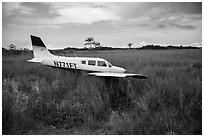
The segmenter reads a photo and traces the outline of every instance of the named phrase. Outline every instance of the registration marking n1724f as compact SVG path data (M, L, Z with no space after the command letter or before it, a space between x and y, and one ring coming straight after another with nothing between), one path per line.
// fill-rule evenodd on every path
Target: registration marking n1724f
M77 67L76 68L76 63L71 63L59 61L52 61L54 62L54 66L58 67L71 68L76 69Z

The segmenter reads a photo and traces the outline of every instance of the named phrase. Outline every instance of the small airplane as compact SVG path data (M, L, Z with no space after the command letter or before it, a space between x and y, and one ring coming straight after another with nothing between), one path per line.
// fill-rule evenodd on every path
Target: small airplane
M106 77L111 77L120 78L131 77L141 79L145 79L148 77L147 76L140 74L136 74L128 73L127 74L125 69L121 67L114 66L110 63L104 59L100 58L90 57L71 57L57 56L50 53L43 42L40 37L35 36L31 35L31 39L33 50L34 58L26 61L31 62L33 62L42 64L47 66L59 68L79 70L86 71L89 73L87 74L91 76Z

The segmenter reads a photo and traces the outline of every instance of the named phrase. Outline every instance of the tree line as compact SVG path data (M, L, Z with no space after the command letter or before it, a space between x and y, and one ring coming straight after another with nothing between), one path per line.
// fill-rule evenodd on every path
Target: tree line
M63 49L61 49L49 50L52 52L59 52L73 50L92 50L90 49L99 50L116 50L135 49L141 50L146 49L156 50L165 49L198 49L202 47L183 46L183 45L178 46L168 45L170 46L165 46L150 44L140 47L133 48L133 43L129 42L127 45L127 48L113 48L110 46L102 46L102 44L94 39L94 37L87 37L85 40L84 46L86 47L82 48L79 48L67 47ZM29 52L29 49L25 48L17 48L14 44L10 44L8 49L2 47L2 52L5 53L9 52L10 53L14 53L21 54L23 52Z

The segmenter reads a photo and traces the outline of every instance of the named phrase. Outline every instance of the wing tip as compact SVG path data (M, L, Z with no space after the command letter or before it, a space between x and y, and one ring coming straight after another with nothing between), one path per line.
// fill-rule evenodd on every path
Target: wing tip
M140 76L140 79L147 79L149 77L147 76L144 75Z
M148 77L148 76L141 74L137 75L139 74L134 74L136 75L129 75L125 77L130 77L140 79L147 79Z

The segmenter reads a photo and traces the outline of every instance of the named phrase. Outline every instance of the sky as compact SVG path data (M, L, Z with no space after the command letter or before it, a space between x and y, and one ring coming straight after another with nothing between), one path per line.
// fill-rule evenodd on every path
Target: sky
M127 47L128 43L133 43L133 47L140 47L149 44L157 44L165 46L171 45L196 46L202 46L202 2L163 2L165 3L157 2L99 2L95 3L91 2L44 2L2 2L2 46L7 48L10 44L14 44L18 48L27 48L31 49L30 35L40 36L46 46L50 49L58 49L68 47L74 47L78 48L84 47L85 39L89 37L94 37L94 40L100 42L102 46L121 47Z

